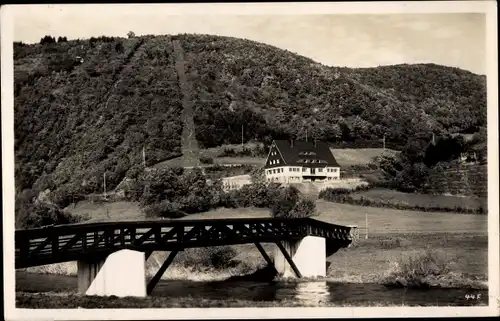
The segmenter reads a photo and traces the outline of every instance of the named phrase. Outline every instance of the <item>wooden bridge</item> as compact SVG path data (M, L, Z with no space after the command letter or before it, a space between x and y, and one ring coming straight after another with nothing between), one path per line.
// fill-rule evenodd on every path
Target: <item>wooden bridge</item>
M146 259L154 251L169 251L170 255L148 286L148 294L152 290L178 252L188 248L254 243L268 264L274 264L259 243L275 243L297 276L303 277L293 258L295 250L286 250L286 244L296 243L309 236L324 238L326 256L331 255L341 248L349 246L353 240L355 227L335 225L310 218L287 219L283 218L245 218L240 219L169 220L143 221L132 221L63 225L15 231L15 267L20 268L70 261L79 261L86 262L105 259L113 253L122 250L130 250L145 253Z

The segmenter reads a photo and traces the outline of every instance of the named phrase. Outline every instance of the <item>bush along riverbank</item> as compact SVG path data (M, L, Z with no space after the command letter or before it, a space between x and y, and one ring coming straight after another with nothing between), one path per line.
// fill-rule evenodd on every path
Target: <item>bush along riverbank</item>
M320 192L318 198L321 199L332 202L349 204L353 205L395 209L400 210L408 210L426 212L445 212L467 214L487 215L487 209L482 206L471 208L458 205L450 206L436 206L432 205L428 206L424 206L416 204L408 204L403 201L395 199L390 200L374 199L367 196L363 196L360 192L366 191L372 189L372 187L366 186L360 186L354 189L336 188L326 188ZM401 193L396 191L393 193Z
M416 254L412 254L391 262L391 267L384 278L382 278L381 283L387 286L394 287L417 288L465 288L485 290L488 289L487 279L473 276L468 276L463 273L455 272L452 267L453 262L446 255L443 251L428 250L424 252Z

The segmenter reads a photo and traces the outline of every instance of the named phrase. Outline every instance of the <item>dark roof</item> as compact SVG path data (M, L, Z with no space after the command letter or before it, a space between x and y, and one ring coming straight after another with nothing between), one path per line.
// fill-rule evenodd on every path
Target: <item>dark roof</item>
M318 167L332 166L333 167L340 167L327 144L320 141L312 142L314 141L284 140L276 140L274 141L286 164L287 165L297 166ZM313 161L320 161L318 162L311 162Z

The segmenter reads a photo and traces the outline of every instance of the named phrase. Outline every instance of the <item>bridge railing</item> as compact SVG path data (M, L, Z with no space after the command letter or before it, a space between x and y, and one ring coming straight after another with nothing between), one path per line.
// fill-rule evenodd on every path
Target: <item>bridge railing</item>
M251 243L256 242L272 242L299 239L309 235L319 236L345 243L351 240L351 228L323 222L308 218L289 219L283 218L240 218L236 219L176 220L138 221L74 224L15 231L15 245L16 267L22 267L62 262L100 254L106 255L120 249L132 249L142 251L178 251L187 248Z

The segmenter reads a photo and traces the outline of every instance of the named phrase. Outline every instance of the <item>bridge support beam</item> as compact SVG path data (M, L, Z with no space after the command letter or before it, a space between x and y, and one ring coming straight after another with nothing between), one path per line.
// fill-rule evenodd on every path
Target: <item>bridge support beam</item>
M279 275L286 278L291 277L326 277L326 242L323 237L308 236L298 241L287 241L277 242L277 247L274 258L274 264Z
M277 274L277 272L276 268L273 262L264 249L260 243L256 242L254 243L261 254L269 266L273 267Z
M178 252L176 251L172 251L167 258L158 271L148 284L147 287L147 292L148 296L152 292L159 281L167 269L173 261Z
M130 250L121 250L111 254L104 259L101 258L92 260L78 261L78 291L83 294L87 295L108 296L114 295L120 297L130 296L141 297L146 296L145 261L144 253Z

